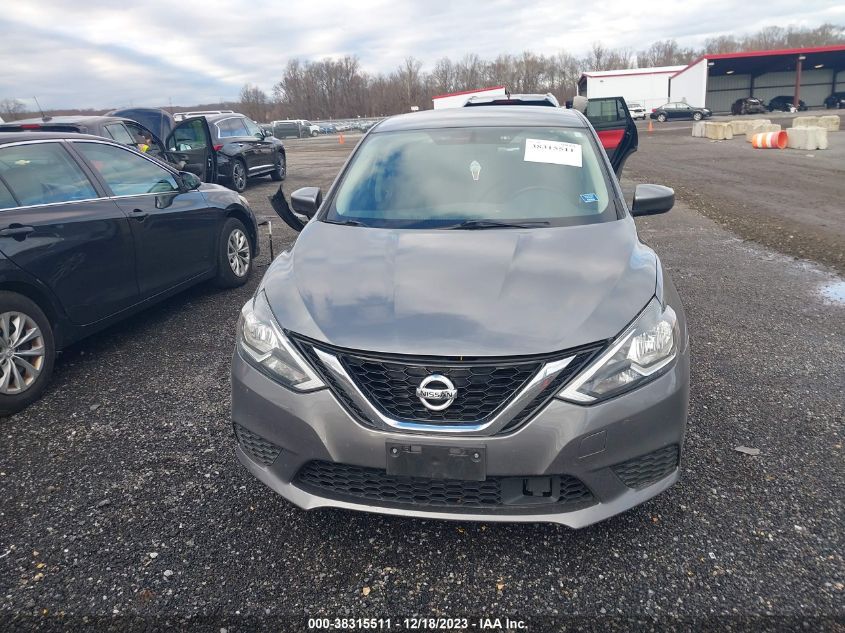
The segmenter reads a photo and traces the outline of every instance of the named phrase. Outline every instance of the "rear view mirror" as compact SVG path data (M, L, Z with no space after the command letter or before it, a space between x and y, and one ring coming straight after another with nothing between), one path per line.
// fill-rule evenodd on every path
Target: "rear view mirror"
M649 184L642 184L636 186L632 207L632 215L646 215L664 213L670 210L674 204L675 195L673 189L661 185Z
M201 185L202 181L196 174L189 172L184 171L180 171L179 174L183 184L185 187L189 191L198 189Z
M294 211L304 215L310 219L315 215L322 201L322 193L320 187L304 187L294 191L291 195L291 205Z

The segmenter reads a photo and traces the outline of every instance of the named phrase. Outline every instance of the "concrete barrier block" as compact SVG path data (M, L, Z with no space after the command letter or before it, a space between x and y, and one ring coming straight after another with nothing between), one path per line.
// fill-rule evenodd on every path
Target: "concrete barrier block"
M705 135L705 127L706 121L697 121L693 123L692 136L698 138L703 138Z
M837 131L840 129L841 121L839 115L825 115L819 117L819 127L823 127L829 131Z
M819 116L798 116L793 119L792 127L815 127L819 126Z
M757 123L758 124L748 126L745 135L747 142L751 142L754 135L758 133L781 131L781 127L779 124L765 123Z
M723 122L705 122L705 137L712 140L725 140L733 138L733 133L730 124Z
M805 150L828 149L827 129L822 127L799 127L791 128L787 130L788 140L787 147L794 149Z
M745 134L749 125L751 122L751 120L746 119L744 120L733 120L729 122L733 133L735 135Z

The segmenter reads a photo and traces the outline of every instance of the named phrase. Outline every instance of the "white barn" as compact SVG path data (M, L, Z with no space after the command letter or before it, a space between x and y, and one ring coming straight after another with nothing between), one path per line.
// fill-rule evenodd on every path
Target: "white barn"
M586 72L582 74L578 84L578 93L588 98L613 97L622 96L627 103L638 103L649 111L666 103L669 99L669 80L672 76L686 68L685 66L666 66L660 67Z

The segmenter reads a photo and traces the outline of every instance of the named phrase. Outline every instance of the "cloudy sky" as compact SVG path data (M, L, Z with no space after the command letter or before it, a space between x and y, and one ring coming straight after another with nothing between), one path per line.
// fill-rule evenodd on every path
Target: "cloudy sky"
M658 39L674 38L684 46L700 46L707 37L777 25L816 26L824 22L845 23L845 3L838 0L768 0L762 3L745 0L690 0L670 2L669 9L656 10L649 0L421 0L313 0L306 2L251 0L145 0L141 2L42 0L3 0L0 15L0 98L18 98L29 106L35 94L43 108L183 105L236 99L244 82L255 83L269 92L290 58L318 59L329 56L357 55L366 71L393 70L408 54L420 58L429 69L440 56L459 58L471 51L485 57L528 50L547 54L565 50L581 56L594 41L639 49Z

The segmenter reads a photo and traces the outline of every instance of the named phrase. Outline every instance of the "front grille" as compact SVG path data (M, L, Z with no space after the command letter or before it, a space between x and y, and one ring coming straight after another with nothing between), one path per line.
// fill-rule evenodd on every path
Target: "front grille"
M577 478L567 475L559 475L544 477L488 477L484 482L474 481L436 479L387 475L385 470L319 461L310 461L298 473L294 482L301 488L329 498L369 503L389 507L439 508L512 511L517 512L534 509L538 512L569 511L592 505L596 501L588 488ZM542 489L545 484L547 495L528 493L529 486L535 490Z
M676 469L679 463L679 445L671 445L648 454L624 462L613 467L614 471L627 487L634 488L640 488L664 478Z
M367 398L385 414L394 419L432 423L458 422L483 423L504 406L540 368L541 364L536 362L508 365L463 365L438 363L418 364L400 363L345 354L340 356L341 362ZM432 374L442 374L452 381L459 394L454 403L445 411L432 411L423 406L415 391L424 378Z
M233 426L235 436L242 449L255 461L265 466L272 464L281 452L281 448L238 424L234 423Z
M337 357L358 388L375 408L390 419L427 424L473 425L487 423L500 412L546 363L570 356L575 356L568 366L532 400L502 432L510 432L522 425L543 407L565 383L579 372L604 345L600 344L540 357L483 358L463 359L385 355L339 349L302 339L292 335L292 339L349 412L362 423L373 427L374 423L337 382L315 353L315 349L320 349ZM424 378L433 374L440 374L450 378L459 394L451 406L442 411L431 411L422 404L415 392Z

